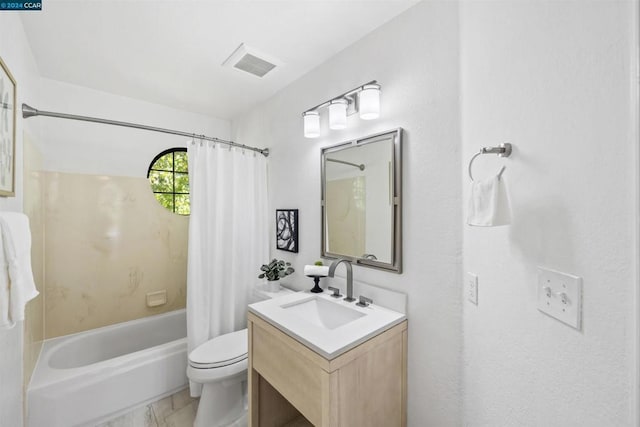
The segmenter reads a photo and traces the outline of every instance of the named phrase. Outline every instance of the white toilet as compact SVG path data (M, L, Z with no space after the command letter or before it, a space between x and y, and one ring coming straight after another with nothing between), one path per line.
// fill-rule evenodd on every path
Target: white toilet
M239 427L247 425L247 393L246 382L247 378L248 338L247 328L238 331L216 337L195 348L189 355L189 363L187 369L187 375L190 380L202 384L203 388L194 425L194 427ZM278 292L268 292L260 286L254 290L251 303L266 299L284 295L293 292L283 288Z

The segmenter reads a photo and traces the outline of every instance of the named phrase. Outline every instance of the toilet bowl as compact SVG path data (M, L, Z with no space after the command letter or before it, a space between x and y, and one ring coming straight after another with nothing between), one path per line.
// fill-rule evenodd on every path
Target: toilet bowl
M200 345L190 353L187 370L187 375L190 380L203 385L194 427L247 427L247 399L248 333L246 328L234 332L218 336ZM283 288L277 292L269 292L266 288L258 287L254 290L250 303L287 294L293 291Z
M190 353L187 374L190 380L202 384L203 386L194 427L217 427L235 425L240 425L241 420L246 413L246 390L247 366L247 342L248 338L247 329L234 332L216 337L199 346Z

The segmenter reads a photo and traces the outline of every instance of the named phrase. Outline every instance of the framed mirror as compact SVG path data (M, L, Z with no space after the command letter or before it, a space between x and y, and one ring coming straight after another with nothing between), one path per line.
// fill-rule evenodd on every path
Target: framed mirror
M322 220L321 255L326 258L345 258L356 264L401 273L402 241L401 213L402 163L401 150L402 128L393 130L323 148L321 155L321 216Z

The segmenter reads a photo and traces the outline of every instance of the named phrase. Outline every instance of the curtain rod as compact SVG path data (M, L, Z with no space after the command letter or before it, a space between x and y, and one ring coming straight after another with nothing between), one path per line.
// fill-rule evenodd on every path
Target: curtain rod
M32 117L39 116L51 117L91 122L132 128L170 134L192 138L194 139L205 140L228 145L260 153L267 157L269 154L269 148L262 149L241 144L213 137L169 129L143 125L134 123L97 118L92 117L45 111L41 111L23 103L22 106L22 114L25 119Z
M344 164L352 166L357 168L361 170L361 171L365 170L365 165L363 164L358 164L345 161L331 158L326 158L326 161Z

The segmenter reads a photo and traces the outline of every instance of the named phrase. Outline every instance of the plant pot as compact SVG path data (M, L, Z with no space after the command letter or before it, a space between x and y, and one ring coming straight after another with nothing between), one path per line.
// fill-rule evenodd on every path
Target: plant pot
M268 289L269 292L278 292L280 289L280 279L272 281L267 281Z

